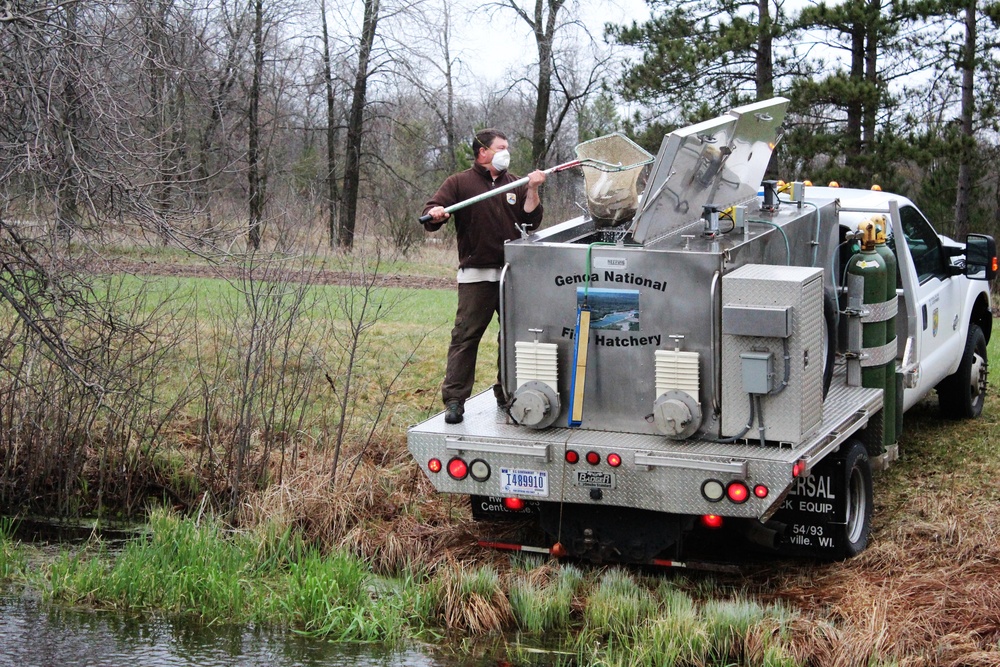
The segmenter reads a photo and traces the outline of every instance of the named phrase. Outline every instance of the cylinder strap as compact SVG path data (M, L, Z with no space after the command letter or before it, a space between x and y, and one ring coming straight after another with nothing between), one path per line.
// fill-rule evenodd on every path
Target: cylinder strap
M864 308L869 312L861 317L862 323L875 323L887 321L897 315L898 309L898 298L894 296L889 301L868 304L864 304Z
M881 346L863 348L860 361L862 367L874 367L884 365L895 359L897 350L896 340L895 339Z

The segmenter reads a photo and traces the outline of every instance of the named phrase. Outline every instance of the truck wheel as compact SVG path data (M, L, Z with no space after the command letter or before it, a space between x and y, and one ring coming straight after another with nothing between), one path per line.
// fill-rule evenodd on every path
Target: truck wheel
M873 486L871 465L867 450L863 443L854 438L845 443L847 448L843 455L845 480L846 520L844 524L835 526L841 533L838 537L838 557L842 559L853 557L861 553L867 546L871 528L871 520L873 508Z
M966 344L960 364L955 373L941 381L937 388L940 409L945 417L956 419L972 419L980 416L984 406L987 384L987 352L985 336L979 326L970 323Z

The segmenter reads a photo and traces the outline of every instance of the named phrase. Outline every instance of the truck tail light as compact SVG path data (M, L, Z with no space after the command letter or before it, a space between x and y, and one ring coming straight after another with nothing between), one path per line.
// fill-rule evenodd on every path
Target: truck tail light
M769 490L768 487L762 484L759 484L754 487L753 491L755 496L762 499L766 498L769 494Z
M455 457L450 460L447 465L448 474L454 479L459 481L465 479L468 474L468 466L464 460L458 457Z
M750 495L748 487L745 483L738 481L734 481L729 484L726 489L726 493L731 502L738 504L741 504L747 501Z
M505 508L511 511L519 511L525 508L525 504L522 499L514 497L507 497L503 499L503 504Z
M607 463L612 467L619 467L622 461L621 456L615 453L612 453L607 456Z
M601 459L600 455L597 453L592 451L587 453L585 458L587 462L592 465L596 465L600 463Z
M710 514L701 516L701 524L705 527L711 529L717 529L722 527L723 523L723 518L718 515Z
M567 463L574 464L578 462L580 458L578 453L574 450L567 450L565 454L565 459Z
M800 459L793 464L792 471L792 475L794 479L802 475L805 469L805 461Z
M428 461L428 468L430 472L435 473L440 472L443 468L442 462L438 458L433 458Z

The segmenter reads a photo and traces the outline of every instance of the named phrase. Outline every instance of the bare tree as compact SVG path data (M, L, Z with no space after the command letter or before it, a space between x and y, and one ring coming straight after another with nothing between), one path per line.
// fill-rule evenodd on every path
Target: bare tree
M320 6L322 29L322 59L326 104L326 175L329 243L331 247L335 246L338 234L337 219L339 198L337 164L337 132L338 126L336 110L336 89L334 81L326 1L320 0Z
M434 113L443 143L435 136L427 138L438 154L441 168L450 173L458 170L459 132L456 110L458 103L456 91L463 64L460 52L456 49L453 20L453 0L442 0L439 4L425 5L419 9L418 20L413 22L406 33L406 41L412 45L421 45L411 51L411 56L402 62L401 70L410 85L404 96L411 90L416 91L422 104ZM428 25L436 26L434 30L428 31L424 28Z
M361 161L365 111L371 74L370 67L373 47L380 18L381 0L364 0L364 15L361 33L358 39L358 63L351 98L351 105L348 117L343 192L343 215L340 222L339 243L343 248L353 248L361 175Z
M592 37L574 16L566 15L569 9L566 0L503 0L498 6L511 10L531 29L537 52L537 76L533 82L535 95L531 134L531 163L536 167L543 166L568 114L575 104L585 99L599 88L609 56L601 54ZM597 58L590 61L589 74L580 77L581 65L587 61L578 57L581 52L570 46L560 53L558 40L565 32L571 45L579 41L588 42ZM553 109L553 96L559 96L559 101Z

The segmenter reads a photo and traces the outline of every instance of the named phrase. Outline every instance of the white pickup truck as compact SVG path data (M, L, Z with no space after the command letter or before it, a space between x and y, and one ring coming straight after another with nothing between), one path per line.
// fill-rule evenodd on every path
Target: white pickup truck
M610 223L598 215L588 179L588 214L507 243L501 287L501 367L508 406L499 409L491 391L468 400L462 424L446 424L441 413L409 429L407 446L438 491L469 496L477 520L519 520L540 529L534 542L486 539L483 544L585 558L668 565L739 559L750 545L768 552L842 558L858 554L868 543L874 490L872 472L894 461L904 413L936 388L944 416L974 419L982 412L987 385L987 343L993 331L989 284L997 270L996 245L990 236L971 234L962 244L940 236L910 200L891 193L793 185L788 196L762 179L788 103L778 97L666 135L630 217Z

